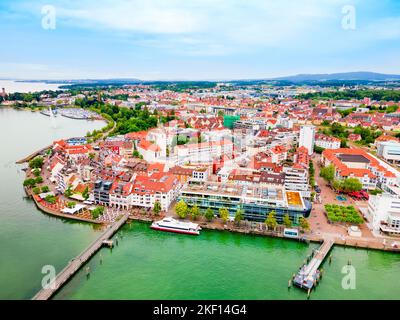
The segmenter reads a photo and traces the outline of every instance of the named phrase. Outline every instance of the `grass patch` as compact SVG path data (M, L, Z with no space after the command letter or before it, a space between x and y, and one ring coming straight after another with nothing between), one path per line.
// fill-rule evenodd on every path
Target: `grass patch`
M359 224L363 223L363 220L354 206L342 206L334 204L326 204L325 206L325 210L327 214L328 220L332 222L342 222L354 224Z

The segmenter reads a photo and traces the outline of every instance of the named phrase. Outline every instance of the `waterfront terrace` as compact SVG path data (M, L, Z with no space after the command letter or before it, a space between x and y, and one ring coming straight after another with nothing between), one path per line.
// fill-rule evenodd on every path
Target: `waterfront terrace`
M273 185L248 184L242 185L228 183L208 182L201 184L189 183L182 189L179 198L184 200L190 206L195 205L204 210L211 208L216 214L220 208L224 208L228 209L231 217L234 216L237 210L243 210L245 219L255 221L264 221L270 211L275 211L277 220L281 222L285 214L288 214L292 221L297 224L301 216L308 217L311 210L311 204L301 196L301 193L297 191L287 191L283 186Z

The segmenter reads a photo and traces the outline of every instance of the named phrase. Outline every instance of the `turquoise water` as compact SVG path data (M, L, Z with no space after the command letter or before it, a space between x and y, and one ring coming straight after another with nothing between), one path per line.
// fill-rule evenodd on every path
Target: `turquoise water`
M88 279L83 269L56 295L54 299L306 299L306 293L298 288L288 289L288 280L316 245L309 245L294 241L213 231L205 231L198 237L160 232L150 229L148 224L134 222L130 225L124 226L120 232L118 246L112 249L103 248L88 264L92 270ZM312 294L311 299L398 299L400 295L398 276L400 268L400 255L371 251L335 247L332 252L332 264L324 263L324 279ZM356 290L342 290L342 270L350 258L356 271Z
M57 299L305 299L305 293L297 288L287 289L288 280L315 246L291 241L205 230L197 237L159 232L150 229L147 224L133 223L123 227L119 234L119 245L112 250L104 248L90 260L91 274L88 280L82 270L56 295ZM87 131L102 127L104 123L79 121L58 117L54 129L48 117L35 113L0 108L0 143L2 151L0 155L0 299L29 299L39 290L42 277L41 270L44 265L54 265L59 272L71 258L79 254L100 233L90 225L49 216L37 210L32 201L26 198L22 186L24 173L15 161L57 139L85 134ZM359 250L335 247L332 253L333 257L332 264L325 264L325 277L312 295L311 299L398 299L400 295L399 275L400 267L400 255L375 251ZM341 270L350 257L356 269L356 290L343 290L341 286Z
M41 271L43 266L49 264L55 266L57 271L61 270L72 256L76 255L97 236L98 232L90 225L52 217L44 214L35 208L33 201L26 198L22 185L25 175L20 164L16 166L15 162L36 150L50 144L53 140L85 134L89 130L98 129L104 126L104 122L96 121L92 122L73 120L62 117L57 117L53 128L50 118L37 113L0 108L0 145L2 149L0 155L0 174L1 178L0 191L0 299L29 299L40 289L42 276Z

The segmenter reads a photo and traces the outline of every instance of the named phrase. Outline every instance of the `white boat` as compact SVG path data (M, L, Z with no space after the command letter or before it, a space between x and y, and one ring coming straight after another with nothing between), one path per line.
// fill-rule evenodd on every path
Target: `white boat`
M163 231L179 233L186 234L195 235L199 235L200 233L201 228L197 223L179 221L172 218L165 218L161 220L153 222L151 226L152 229Z

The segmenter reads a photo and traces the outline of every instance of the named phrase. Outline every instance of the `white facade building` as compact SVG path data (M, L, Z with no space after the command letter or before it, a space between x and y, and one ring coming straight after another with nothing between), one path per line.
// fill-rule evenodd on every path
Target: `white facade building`
M299 191L303 197L310 198L311 194L310 188L308 180L308 170L304 169L298 169L291 167L285 167L284 166L283 171L285 173L285 177L284 184L286 190L293 191Z
M400 235L400 197L384 193L380 195L370 196L368 207L368 212L372 220L372 227L375 232L382 232L390 234L395 234Z
M193 163L210 163L214 159L219 157L225 155L231 156L233 152L233 143L228 140L223 140L216 142L208 142L180 145L175 147L175 153L178 159L178 164Z
M299 143L299 147L303 146L307 148L309 155L313 154L314 145L315 141L315 126L310 125L306 125L301 127L300 132Z
M341 140L335 137L328 136L321 134L316 134L315 139L315 145L322 148L327 149L339 149L341 145Z
M384 142L379 142L377 145L377 154L387 161L394 162L399 162L400 160L400 143L395 141L388 141Z

